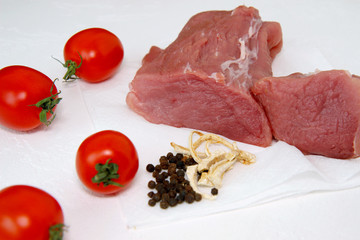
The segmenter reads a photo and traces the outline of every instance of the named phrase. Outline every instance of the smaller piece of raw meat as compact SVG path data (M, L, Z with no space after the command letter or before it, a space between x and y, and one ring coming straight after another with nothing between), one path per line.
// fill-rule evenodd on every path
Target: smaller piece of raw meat
M330 157L344 159L359 156L360 150L359 142L360 102L360 77L350 74L346 71L340 70L333 70L320 72L308 75L297 73L284 77L268 77L263 79L255 84L252 89L253 93L263 106L270 122L273 134L276 139L284 141L295 146L306 153L319 154Z

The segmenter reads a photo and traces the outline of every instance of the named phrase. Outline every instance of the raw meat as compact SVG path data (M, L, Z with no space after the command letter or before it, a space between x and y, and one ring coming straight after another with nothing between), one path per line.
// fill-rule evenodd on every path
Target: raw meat
M269 146L272 140L271 132L268 121L262 108L251 95L249 89L255 81L263 77L272 76L271 64L273 59L282 47L282 36L280 24L273 22L262 22L257 9L250 7L241 6L232 11L212 11L200 13L192 17L182 30L177 39L164 50L153 46L143 60L143 63L130 85L130 91L126 98L127 103L132 109L150 122L178 127L185 127L207 131L220 134L231 139L261 146Z
M265 78L255 84L252 89L253 93L259 100L263 106L270 122L273 134L275 138L286 142L295 146L306 153L319 154L330 157L339 158L350 158L358 156L360 152L359 140L360 136L359 128L360 118L360 77L354 75L350 75L347 71L338 70L320 72L308 75L297 73L284 77L271 77Z

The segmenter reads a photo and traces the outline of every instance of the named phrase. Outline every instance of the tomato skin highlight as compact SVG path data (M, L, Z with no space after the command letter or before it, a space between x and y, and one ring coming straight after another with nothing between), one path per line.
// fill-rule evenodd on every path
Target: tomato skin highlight
M49 240L49 228L55 224L64 223L64 216L61 208L56 199L44 191L34 187L23 185L16 185L5 188L0 191L0 239L13 240Z
M66 43L64 49L64 57L65 61L71 60L76 62L78 66L81 62L80 54L82 58L82 62L81 67L76 70L76 76L88 82L93 83L100 82L108 79L113 76L121 65L124 55L123 45L122 44L118 37L108 30L100 28L90 28L81 31L73 35Z
M76 157L76 168L78 176L82 183L89 189L97 193L106 194L111 194L119 192L126 188L134 178L137 172L139 165L138 155L134 145L128 137L119 132L111 130L105 130L93 134L86 138L79 146ZM92 178L98 173L94 166L99 163L105 164L108 159L111 159L111 163L117 164L119 168L118 173L120 178L111 180L125 186L121 187L113 185L104 186L102 183L98 184L92 182Z
M42 124L39 118L39 115L42 109L35 106L29 106L37 103L37 102L50 96L50 90L53 85L52 94L56 94L58 91L52 80L42 73L29 67L23 66L15 65L6 67L0 70L0 124L5 126L8 128L20 131L27 131L36 128ZM52 115L51 113L47 113L47 119L50 119Z

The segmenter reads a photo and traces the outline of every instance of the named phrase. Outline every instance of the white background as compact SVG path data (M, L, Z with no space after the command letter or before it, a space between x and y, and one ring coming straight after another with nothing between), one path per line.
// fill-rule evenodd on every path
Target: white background
M50 56L62 59L62 50L67 39L80 30L91 27L100 27L108 29L118 36L124 45L125 59L119 71L111 80L98 84L88 84L80 80L70 84L58 82L57 86L62 92L63 100L57 110L57 118L49 128L42 128L26 133L20 133L0 127L0 188L16 184L28 184L44 189L58 200L64 211L66 223L69 227L65 239L69 240L118 239L316 239L359 239L360 233L358 226L360 219L360 188L356 187L348 190L308 194L304 196L293 197L261 205L214 214L204 217L188 218L152 227L128 228L127 217L121 207L130 191L107 197L95 195L83 188L76 175L74 161L77 148L88 135L103 129L112 129L124 132L134 143L140 156L140 167L132 188L142 184L140 180L146 173L144 169L147 163L156 161L157 157L170 151L169 142L185 143L190 129L177 129L166 126L150 124L127 108L125 101L128 85L141 63L142 58L153 44L163 48L173 41L189 18L196 13L207 10L231 10L242 4L258 8L263 21L277 21L282 25L284 46L273 65L274 76L279 76L297 72L311 72L317 69L345 69L355 74L360 74L360 34L359 30L360 16L360 2L353 0L282 1L278 0L230 1L199 1L195 0L171 1L162 0L152 1L117 1L113 0L95 1L54 1L38 0L28 1L0 0L0 68L12 65L24 65L37 69L53 79L62 77L66 70Z

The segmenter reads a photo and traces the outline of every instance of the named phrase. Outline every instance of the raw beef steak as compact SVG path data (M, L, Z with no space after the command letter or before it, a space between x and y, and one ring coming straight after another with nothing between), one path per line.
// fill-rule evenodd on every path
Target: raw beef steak
M358 156L360 152L359 140L360 134L359 130L360 116L360 78L354 75L350 75L347 71L337 70L325 71L309 75L305 75L298 73L285 77L271 77L265 78L255 84L252 89L254 94L259 100L263 106L269 120L275 138L286 142L295 146L306 153L319 154L330 157L339 158L349 158Z
M262 108L254 99L249 90L255 81L263 77L272 76L271 64L273 59L282 47L282 36L280 24L273 22L262 22L256 9L241 6L232 11L212 11L200 13L192 17L184 27L175 41L164 50L153 46L143 60L142 66L131 83L130 88L126 101L131 108L150 122L178 127L185 127L217 133L232 139L261 146L267 146L271 144L272 136L268 121Z

